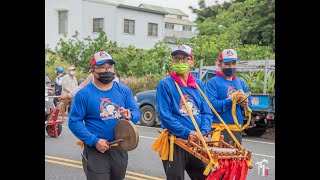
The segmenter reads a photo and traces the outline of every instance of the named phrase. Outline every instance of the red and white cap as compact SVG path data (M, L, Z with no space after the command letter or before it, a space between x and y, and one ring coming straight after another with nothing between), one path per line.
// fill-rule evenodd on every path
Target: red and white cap
M231 49L224 49L219 55L218 60L220 61L225 62L236 61L234 60L238 61L238 59L237 52L235 50Z
M176 49L173 50L171 54L172 56L179 52L183 52L184 53L188 56L192 56L192 51L191 47L190 47L186 45L182 44L183 45L179 45Z
M111 55L104 51L100 51L100 52L95 53L92 58L91 61L90 65L92 66L97 65L102 65L104 63L109 61L112 64L116 64L114 60L112 59Z

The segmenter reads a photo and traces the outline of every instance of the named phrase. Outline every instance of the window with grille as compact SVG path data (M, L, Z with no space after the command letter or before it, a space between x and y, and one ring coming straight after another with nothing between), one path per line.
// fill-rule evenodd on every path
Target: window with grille
M174 29L174 24L170 23L165 23L165 28L168 29Z
M135 34L135 20L124 19L124 33L133 34Z
M96 33L102 31L100 30L104 30L103 27L104 27L103 23L104 25L104 18L93 18L93 32Z
M152 23L148 23L148 36L152 36L157 37L158 25L159 24Z
M64 10L65 11L58 11L59 27L59 34L66 34L68 31L68 11Z

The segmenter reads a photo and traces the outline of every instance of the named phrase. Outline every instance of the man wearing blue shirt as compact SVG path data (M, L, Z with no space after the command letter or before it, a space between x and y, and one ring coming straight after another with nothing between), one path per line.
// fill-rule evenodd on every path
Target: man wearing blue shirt
M209 132L211 128L212 120L212 113L208 105L197 88L196 85L203 89L203 83L198 79L194 78L192 74L188 71L194 66L194 59L192 53L192 49L186 45L180 45L171 53L173 65L173 72L170 72L170 77L162 79L157 86L157 97L158 109L162 123L161 122L161 127L168 130L168 132L178 138L189 139L192 141L200 141L199 136L183 101L175 84L177 83L189 107L202 134ZM196 180L203 180L207 177L203 173L206 167L204 163L186 150L174 144L173 157L173 161L167 160L163 157L161 157L166 175L168 180L183 180L185 171L186 171L191 179Z
M108 143L115 140L114 133L115 124L121 119L125 119L136 124L141 117L141 113L134 99L134 97L130 89L124 84L113 81L115 77L114 68L115 62L109 54L103 51L94 54L91 61L91 72L94 78L88 85L79 90L75 96L71 107L68 125L73 134L84 143L83 158L83 165L84 171L88 180L122 180L125 176L128 160L128 155L127 151L118 146L109 146Z
M235 121L232 115L232 93L239 90L241 91L238 94L237 99L243 99L249 91L245 84L243 80L235 76L237 66L238 56L236 51L232 49L224 49L220 54L218 58L218 65L221 71L216 72L216 76L212 77L205 85L205 93L212 105L220 116L228 126L236 137L240 144L242 143L242 134L241 130L235 123ZM213 123L212 128L217 129L216 133L219 135L215 137L220 137L220 133L224 136L224 141L228 143L231 141L234 142L226 129L222 125L217 117L218 116L213 116ZM247 105L251 106L250 95L245 101L240 104L236 104L236 110L235 114L239 125L243 125L243 106ZM217 138L212 140L218 140Z

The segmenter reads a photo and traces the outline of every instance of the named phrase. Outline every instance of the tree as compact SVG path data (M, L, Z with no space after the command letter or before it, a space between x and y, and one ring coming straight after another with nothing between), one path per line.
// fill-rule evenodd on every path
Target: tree
M253 44L264 46L270 46L273 51L275 50L275 7L274 0L247 0L243 1L234 1L230 3L224 3L220 5L219 4L208 7L205 5L204 1L199 1L199 5L200 9L197 9L190 7L194 13L196 13L198 17L196 20L198 30L200 35L219 35L229 37L228 41L237 41L241 44Z

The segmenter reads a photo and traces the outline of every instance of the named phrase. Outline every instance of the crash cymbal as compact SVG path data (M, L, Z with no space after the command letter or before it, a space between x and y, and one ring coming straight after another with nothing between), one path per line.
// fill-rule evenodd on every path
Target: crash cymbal
M132 122L133 121L121 119L116 124L114 128L114 133L115 139L121 139L124 141L119 143L118 143L121 148L128 151L134 150L137 146L139 142L139 138L138 131L136 127Z

